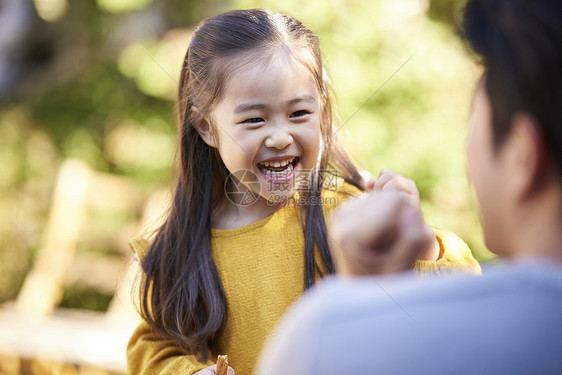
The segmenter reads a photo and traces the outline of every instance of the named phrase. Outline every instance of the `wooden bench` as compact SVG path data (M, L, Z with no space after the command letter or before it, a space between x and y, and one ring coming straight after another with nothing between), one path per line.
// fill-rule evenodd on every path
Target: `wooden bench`
M135 183L125 177L92 171L85 163L75 160L65 160L59 171L50 209L50 213L35 263L26 277L16 301L6 304L0 308L0 374L17 374L24 373L57 374L61 373L124 374L126 370L126 344L139 319L130 298L131 285L136 271L128 246L128 239L139 234L150 224L157 225L158 220L154 217L162 213L168 199L160 193L151 198ZM121 253L116 256L95 253L83 254L76 250L89 228L92 209L114 212L138 213L143 218L110 233L110 240L118 243ZM65 287L71 284L113 295L108 312L99 312L59 308Z

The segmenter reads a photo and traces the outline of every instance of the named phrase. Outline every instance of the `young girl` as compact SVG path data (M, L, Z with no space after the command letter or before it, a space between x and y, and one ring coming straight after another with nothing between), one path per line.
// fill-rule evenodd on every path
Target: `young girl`
M136 240L130 243L142 261L143 281L140 293L142 322L132 336L127 351L129 373L214 374L216 354L228 354L230 363L238 375L251 374L263 343L287 307L320 277L335 272L327 244L328 238L324 216L347 197L361 194L366 188L362 178L333 136L330 97L323 70L318 38L300 22L288 16L263 10L238 10L206 19L195 31L185 57L179 90L179 176L169 215L152 242ZM477 272L479 267L466 247L457 240L451 247L447 245L447 235L438 235L435 248L428 250L414 266L422 273L454 268ZM403 177L387 173L381 178L386 186L405 190Z

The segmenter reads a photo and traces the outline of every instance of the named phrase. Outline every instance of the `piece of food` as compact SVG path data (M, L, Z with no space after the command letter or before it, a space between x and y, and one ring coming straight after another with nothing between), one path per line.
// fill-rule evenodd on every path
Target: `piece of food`
M216 375L227 375L228 365L228 355L218 355L216 365Z

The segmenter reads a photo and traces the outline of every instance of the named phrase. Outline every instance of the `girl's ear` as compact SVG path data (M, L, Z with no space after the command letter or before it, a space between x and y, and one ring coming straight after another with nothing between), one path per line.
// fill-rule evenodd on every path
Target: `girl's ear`
M192 107L193 115L193 124L200 135L205 142L211 147L215 148L217 147L214 134L213 133L211 124L209 119L201 113L201 111L196 107Z

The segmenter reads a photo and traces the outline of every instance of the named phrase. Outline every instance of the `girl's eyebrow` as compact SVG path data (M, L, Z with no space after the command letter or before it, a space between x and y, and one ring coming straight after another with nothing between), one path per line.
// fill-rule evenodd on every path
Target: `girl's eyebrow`
M234 109L234 113L236 114L257 109L261 110L266 109L268 105L260 103L254 103L251 102L247 103L242 103L237 105ZM287 105L291 105L296 104L302 102L308 102L313 103L317 100L312 96L306 95L304 96L295 98L287 101Z
M306 102L314 103L316 100L313 96L307 95L304 96L295 98L288 101L287 104L290 105L305 101Z
M264 109L268 106L267 105L258 103L242 103L237 105L234 109L234 113L236 114L245 112L250 111L256 109Z

